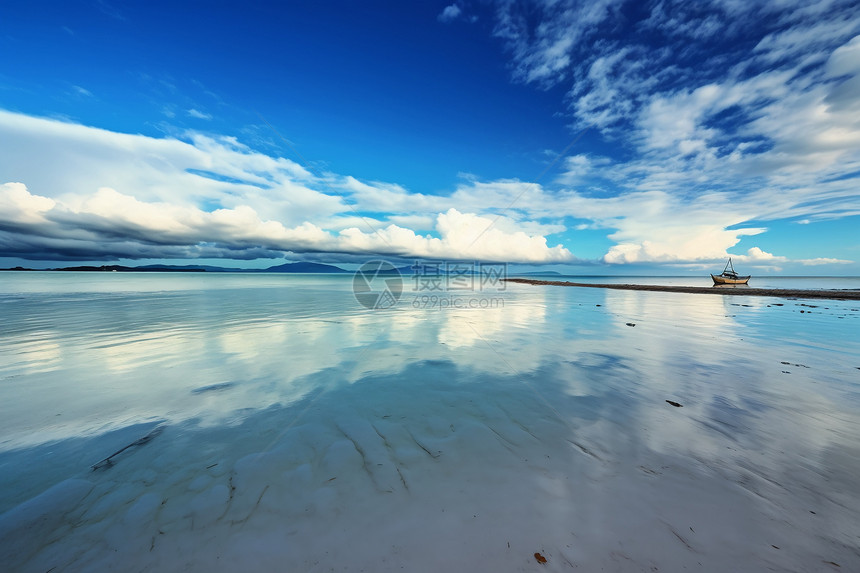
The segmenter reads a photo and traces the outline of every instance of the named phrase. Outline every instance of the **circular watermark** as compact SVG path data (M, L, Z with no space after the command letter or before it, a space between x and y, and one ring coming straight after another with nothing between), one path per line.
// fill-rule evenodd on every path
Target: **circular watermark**
M353 292L356 299L364 307L370 309L385 309L394 306L400 299L403 289L403 280L400 271L390 263L382 260L373 260L364 263L354 274L353 283Z

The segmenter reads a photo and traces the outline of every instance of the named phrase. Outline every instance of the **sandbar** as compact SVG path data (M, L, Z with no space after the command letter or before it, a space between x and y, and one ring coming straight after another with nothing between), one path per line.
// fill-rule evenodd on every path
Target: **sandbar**
M860 300L860 291L847 289L843 290L782 289L744 287L740 285L728 285L708 287L632 284L609 284L581 283L565 281L555 281L519 278L502 279L508 282L536 285L600 288L622 290L652 291L663 292L712 294L723 295L762 296L785 298L792 298L850 300Z

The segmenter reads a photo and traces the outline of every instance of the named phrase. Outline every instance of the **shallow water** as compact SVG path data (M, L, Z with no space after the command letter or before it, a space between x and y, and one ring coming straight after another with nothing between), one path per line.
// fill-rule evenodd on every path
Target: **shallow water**
M849 571L860 559L860 367L860 313L856 301L813 301L509 285L503 290L448 293L432 301L407 286L397 306L367 311L354 299L350 276L81 273L0 273L0 521L0 560L17 570L229 571L249 567L294 570L531 570L538 551L548 559L547 569L675 570L702 566L710 570L826 570L830 561ZM162 432L91 468L159 427Z

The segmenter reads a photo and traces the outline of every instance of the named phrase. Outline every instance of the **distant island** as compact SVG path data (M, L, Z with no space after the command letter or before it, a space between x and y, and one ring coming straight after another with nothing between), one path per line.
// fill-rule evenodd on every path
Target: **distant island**
M221 273L293 273L316 274L351 274L356 271L344 269L334 265L311 262L295 262L273 266L263 269L249 269L222 267L207 265L171 265L159 264L138 266L110 265L95 266L89 265L42 269L35 269L18 266L11 268L0 269L0 271L31 271L72 272L198 272ZM410 265L381 271L380 274L390 274L413 275L413 270ZM444 274L443 270L438 274Z
M11 268L0 269L0 271L105 272L198 272L221 273L294 273L317 274L352 274L356 271L346 269L333 265L311 262L295 262L273 266L263 269L249 269L222 267L207 265L173 265L159 264L138 266L110 265L94 266L90 265L43 269L35 269L18 266ZM439 266L429 265L425 271L418 271L411 265L377 271L382 274L411 276L415 274L433 275L458 274L462 273L451 272ZM526 273L525 276L536 276L559 275L552 271L541 271L543 272ZM473 266L470 274L477 274Z
M119 265L85 266L76 266L47 269L32 269L19 266L12 268L0 269L4 271L56 271L86 272L225 272L248 273L348 273L352 272L333 265L308 262L297 262L274 266L264 269L248 269L232 268L202 265L148 265L135 267Z

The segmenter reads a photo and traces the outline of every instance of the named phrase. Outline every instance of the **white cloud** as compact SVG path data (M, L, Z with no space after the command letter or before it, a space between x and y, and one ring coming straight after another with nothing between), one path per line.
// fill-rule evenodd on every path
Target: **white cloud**
M575 129L591 126L620 152L578 153L564 159L563 170L550 187L511 179L484 181L467 174L449 196L414 193L400 185L330 173L317 177L292 161L258 153L233 138L188 132L173 140L114 133L69 123L0 112L0 154L5 160L1 181L22 182L2 187L4 214L0 243L8 252L41 249L72 257L93 248L106 255L124 253L170 256L277 256L283 252L378 253L415 257L561 262L572 260L576 244L556 245L546 238L573 229L604 232L614 244L602 255L605 263L686 263L718 260L730 254L749 264L840 264L846 261L828 255L795 261L750 245L771 221L815 222L860 214L856 174L860 167L860 18L843 3L796 5L711 0L694 9L679 1L652 4L650 18L627 28L615 1L584 3L556 0L525 8L519 3L499 3L494 34L504 40L511 54L513 78L545 88L564 82ZM440 20L463 18L461 4L451 4L439 16ZM715 52L708 46L717 39L731 47Z
M61 258L85 251L101 254L111 252L110 245L115 245L115 256L136 256L135 241L145 248L149 256L157 246L166 247L166 252L194 253L203 245L240 254L246 251L319 252L358 254L386 254L395 256L523 262L564 262L573 260L571 253L561 246L548 247L545 238L520 231L506 232L492 225L492 219L451 209L437 216L435 226L439 236L419 235L411 230L392 224L370 232L352 226L334 234L308 221L290 229L276 221L262 219L258 213L248 206L206 212L195 207L143 202L108 188L102 188L73 207L44 197L32 195L21 183L9 183L0 187L0 205L3 209L0 230L13 230L22 237L21 248L31 247L35 244ZM11 250L12 237L5 236L5 249ZM55 239L63 239L62 247Z
M569 187L567 192L547 194L537 189L523 197L531 217L551 211L591 222L578 224L582 230L606 229L614 244L603 258L610 263L698 261L721 258L745 238L765 231L758 222L801 217L808 221L847 217L860 213L860 195L856 190L856 173L860 171L860 36L860 17L850 2L766 3L713 0L694 5L668 0L651 4L649 17L633 25L608 2L593 4L592 19L578 17L583 6L562 0L535 5L527 16L516 3L500 3L495 34L505 39L512 56L514 79L545 87L569 81L568 99L575 129L594 126L611 142L617 143L626 159L608 162L584 153L568 157L556 182ZM761 262L792 262L754 247L741 257ZM823 257L813 260L835 263L841 259ZM725 47L713 50L716 37Z
M198 110L193 108L186 110L186 113L189 117L206 120L211 120L213 116L212 115Z
M25 225L45 222L45 214L55 207L56 202L45 197L34 197L27 190L26 186L21 183L11 182L0 185L0 225Z
M860 36L855 36L851 40L834 51L828 59L826 68L828 75L835 77L849 75L853 76L860 72Z
M432 231L435 227L435 218L429 215L419 214L413 215L388 215L387 220L394 224L403 227L407 227L419 232L427 232ZM358 226L354 224L350 226Z
M857 19L845 19L837 17L822 20L816 19L802 25L797 25L768 34L755 46L754 51L759 58L771 65L777 62L789 60L795 58L803 58L806 62L810 56L818 60L829 51L828 46L835 41L843 41L860 31Z
M562 246L548 247L545 237L530 235L521 231L507 233L493 226L493 219L469 213L462 213L452 208L437 216L436 225L439 237L419 236L410 230L391 225L374 233L366 233L357 228L347 229L340 233L340 238L358 252L381 252L394 255L421 257L435 259L462 259L529 263L546 262L573 262L574 256Z
M566 76L572 62L572 52L584 39L595 35L600 25L612 15L621 4L622 0L597 0L590 2L577 2L564 0L536 4L533 8L540 14L538 19L527 13L531 8L514 2L500 2L496 14L497 22L494 32L496 36L505 40L514 60L514 74L517 79L526 82L535 82L544 86L554 85Z
M589 180L602 168L612 163L608 158L586 154L578 154L564 158L561 168L563 169L562 173L556 178L556 182L564 185L575 186L587 185Z
M83 87L76 85L72 85L73 92L77 95L87 97L91 97L93 96L92 92Z
M564 227L518 218L481 216L479 200L463 200L475 213L450 208L450 198L411 194L400 186L383 183L363 183L354 178L330 174L319 179L294 162L254 152L233 138L207 136L189 131L184 141L116 133L75 124L0 111L0 155L7 159L2 176L20 180L0 185L0 252L5 255L54 259L225 257L241 259L297 253L389 254L398 256L539 263L573 260L570 252L562 246L549 247L541 232L557 232ZM402 224L417 223L433 233L421 235ZM361 214L380 211L381 217Z
M732 255L736 261L750 264L753 266L757 266L788 263L793 262L801 264L805 266L813 266L839 264L839 265L852 263L853 261L831 258L799 259L793 261L784 256L778 256L764 251L757 247L753 247L748 250L746 255Z
M806 266L830 265L831 264L850 264L854 261L840 259L830 258L817 258L813 259L801 259L797 261Z
M748 250L746 255L734 255L735 259L745 262L756 263L773 263L778 262L782 263L787 261L786 257L780 256L776 256L771 253L764 251L758 247L753 247Z
M443 10L438 16L438 20L442 22L451 22L455 20L462 15L462 10L457 4L451 4L453 5L446 6Z
M650 217L637 217L636 220L624 219L614 223L620 229L608 236L619 243L611 248L603 259L610 264L653 262L682 262L717 259L725 257L730 249L739 242L741 236L760 234L763 229L751 228L736 230L726 230L725 220L708 222L692 220L690 218L700 219L694 211L669 213L674 209L669 208L661 210Z

